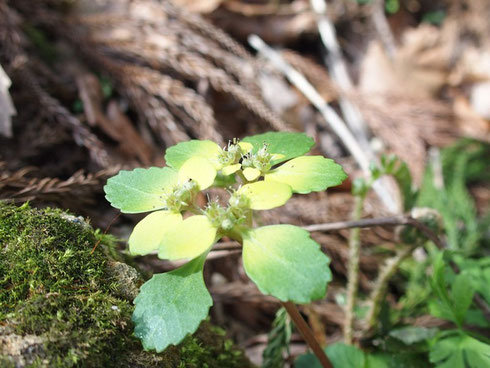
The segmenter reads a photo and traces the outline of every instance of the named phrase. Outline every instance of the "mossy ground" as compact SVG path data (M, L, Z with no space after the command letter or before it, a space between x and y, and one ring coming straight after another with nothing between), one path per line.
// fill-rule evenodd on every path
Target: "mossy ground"
M98 236L84 221L54 209L37 210L25 205L18 207L0 203L0 365L12 364L12 356L5 352L5 337L33 339L37 344L28 344L21 357L22 365L37 367L70 367L74 366L91 367L245 367L250 366L242 354L225 337L223 332L205 322L194 335L188 337L179 347L170 347L163 355L143 352L139 341L132 336L131 314L133 307L128 293L121 292L121 286L129 281L121 276L120 267L114 273L114 249L110 242L103 242L92 252ZM132 273L129 289L137 287Z

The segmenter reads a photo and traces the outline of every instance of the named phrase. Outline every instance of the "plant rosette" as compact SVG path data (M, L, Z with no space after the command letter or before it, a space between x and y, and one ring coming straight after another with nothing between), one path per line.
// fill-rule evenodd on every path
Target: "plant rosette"
M203 268L206 257L213 245L224 235L243 244L243 262L246 273L264 294L271 295L281 300L304 304L323 298L330 278L329 260L306 230L286 224L253 228L253 211L270 209L284 205L294 193L304 194L321 191L340 184L346 177L342 167L330 159L319 156L303 156L315 145L311 138L302 133L270 132L245 138L241 141L233 140L224 149L210 141L193 140L175 145L167 149L165 156L167 167L122 171L108 180L104 188L108 202L125 213L151 212L136 225L128 241L130 253L134 255L145 255L156 251L159 258L171 260L189 260L185 265L171 272L155 275L141 287L140 293L136 299L133 317L136 335L141 339L145 349L153 349L159 352L172 344L178 344L188 333L193 333L207 316L212 300L203 280ZM229 194L228 205L223 207L217 200L212 200L203 208L197 207L196 198L199 192L211 187L225 187Z

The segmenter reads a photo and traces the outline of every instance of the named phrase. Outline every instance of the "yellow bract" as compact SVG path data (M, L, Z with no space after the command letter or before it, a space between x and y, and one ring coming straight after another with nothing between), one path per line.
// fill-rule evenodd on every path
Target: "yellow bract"
M129 245L130 253L134 255L145 255L158 249L161 242L166 233L182 221L182 217L180 213L174 213L167 211L157 211L148 215L136 225L128 241Z
M222 172L223 175L227 176L236 172L241 169L241 164L233 164L235 165L231 165L223 167Z
M250 168L245 168L243 171L243 173L245 177L248 181L253 181L257 179L261 174L261 171L255 168L252 168L248 167Z
M245 185L238 190L239 194L243 195L249 199L250 207L251 209L260 210L265 210L281 206L286 203L292 194L291 187L286 184L270 181L266 182L262 181L257 182Z
M284 183L289 185L294 193L300 193L305 194L314 191L318 191L325 190L329 181L329 173L332 172L332 165L333 161L325 158L322 156L301 156L288 161L277 168L264 175L264 180Z
M191 179L197 182L200 190L206 189L212 185L216 176L216 170L209 160L203 157L194 157L186 161L181 167L178 174L179 182L183 183L184 182L189 179Z
M180 223L171 230L165 234L159 248L159 258L172 260L185 259L191 259L197 257L211 247L215 241L217 230L211 223L205 215L196 215L186 219Z
M243 154L247 154L248 153L253 149L253 145L251 143L245 142L238 142L238 147L239 145L241 149Z

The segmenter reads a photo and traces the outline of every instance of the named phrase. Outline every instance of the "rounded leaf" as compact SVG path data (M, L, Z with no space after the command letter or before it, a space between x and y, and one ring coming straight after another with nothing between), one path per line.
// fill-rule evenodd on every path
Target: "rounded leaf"
M283 164L276 169L268 173L264 177L266 181L270 180L287 184L291 186L293 192L305 194L315 191L321 191L325 190L329 187L335 186L341 184L347 177L341 166L333 161L322 156L302 156L293 159Z
M321 250L319 245L311 239L308 232L298 227L290 225L272 225L251 230L243 234L243 262L246 273L258 287L262 293L274 296L282 301L292 301L298 303L306 303L323 298L326 293L327 284L331 279L331 273L328 265L329 259Z
M199 190L204 190L212 185L216 176L217 172L215 168L208 159L201 157L193 157L187 161L180 167L178 175L179 181L182 183L190 179L194 180L199 186Z
M189 140L191 141L182 142L168 148L165 154L165 159L168 166L178 169L188 160L193 157L200 157L212 159L216 158L219 152L219 146L214 142L207 140Z
M253 181L257 179L261 174L261 171L255 168L252 168L248 167L243 170L243 173L245 177L248 181Z
M139 168L130 171L122 170L116 175L108 179L107 183L104 187L106 198L112 206L119 209L125 213L137 213L151 211L165 208L165 202L162 197L162 194L169 192L177 182L178 178L178 173L173 169L166 167L162 168L152 167L147 169Z
M205 215L196 215L186 219L175 227L170 231L166 233L160 245L158 254L159 258L172 260L185 259L191 259L196 257L203 253L213 245L215 241L217 230L211 223Z
M267 182L263 181L253 183L244 185L238 191L238 193L248 198L250 204L250 208L256 210L265 210L281 206L288 201L292 194L290 186L285 184L271 181Z
M195 332L203 319L207 317L209 309L212 304L212 299L204 283L202 270L206 255L202 255L173 271L162 274L156 274L141 287L140 293L134 301L135 307L132 318L135 325L134 334L141 339L145 350L154 350L161 352L170 345L178 345L187 335Z
M182 222L182 217L180 213L174 213L167 211L157 211L148 215L143 219L134 227L133 231L128 240L130 253L134 255L145 255L158 249L162 240L166 233Z
M272 164L274 165L302 155L310 151L310 150L314 145L314 140L310 137L303 133L285 132L270 132L243 138L242 142L247 142L252 144L253 148L252 152L255 153L263 147L264 143L268 143L268 152L272 154L277 154L278 156L273 157Z
M241 164L233 164L235 165L230 165L223 167L221 171L223 175L227 176L232 174L236 172L241 169Z

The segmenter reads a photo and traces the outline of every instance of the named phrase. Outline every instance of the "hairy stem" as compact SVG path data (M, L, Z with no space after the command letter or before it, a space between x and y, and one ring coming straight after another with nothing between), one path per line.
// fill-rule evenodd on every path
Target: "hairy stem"
M306 342L320 362L323 368L333 368L332 364L319 344L315 337L313 333L299 312L296 306L291 302L282 302L283 307L285 308L292 320Z
M388 283L391 278L392 277L403 260L406 259L419 244L416 243L398 252L398 254L386 261L378 276L370 296L370 304L369 309L365 318L364 329L365 332L370 330L375 326L381 307L381 303L386 292Z
M354 310L357 294L359 278L360 241L360 228L356 227L351 230L349 241L349 256L348 273L347 296L347 303L345 312L344 331L344 340L346 344L352 344L354 317ZM364 202L364 196L355 196L355 206L353 214L353 220L356 221L360 219Z

